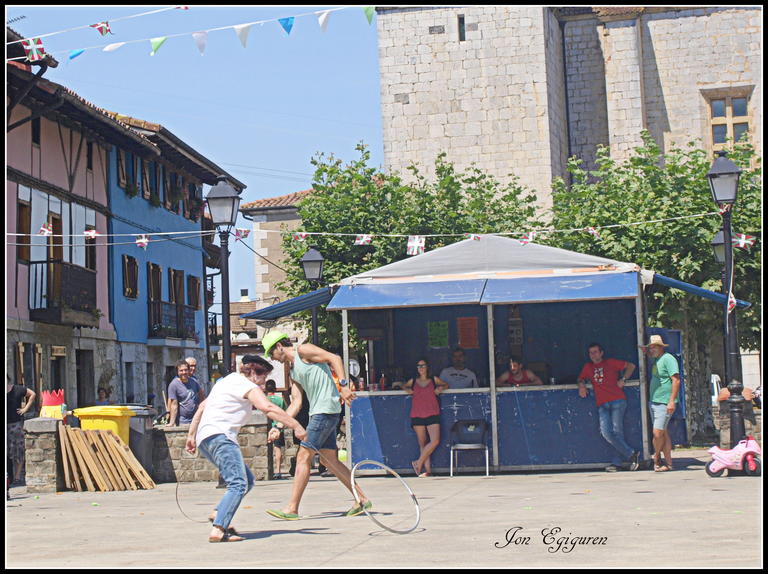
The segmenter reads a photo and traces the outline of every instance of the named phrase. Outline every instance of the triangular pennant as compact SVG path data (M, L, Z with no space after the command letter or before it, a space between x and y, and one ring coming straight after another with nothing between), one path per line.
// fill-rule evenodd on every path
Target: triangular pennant
M241 240L246 238L250 235L250 230L245 228L236 228L235 239L235 241Z
M308 233L302 232L297 232L292 234L292 238L295 240L302 241L306 240Z
M748 250L749 246L755 245L756 237L744 234L736 233L732 238L732 242L734 245L736 247Z
M290 17L286 18L282 18L277 20L285 31L287 35L291 35L290 34L294 21L295 17Z
M330 11L324 11L324 12L318 14L318 21L322 32L325 32L327 27L328 21L330 15Z
M84 235L89 238L91 239L95 239L96 237L101 235L94 229L84 230Z
M535 237L536 233L537 232L530 232L528 233L523 235L521 239L517 241L522 245L526 245L533 241Z
M175 6L175 9L185 10L189 10L189 6Z
M109 23L105 21L106 22L101 22L89 26L93 28L100 33L101 36L105 36L107 34L112 34Z
M238 25L233 27L244 49L246 46L248 35L252 24L247 24L243 25Z
M48 236L52 235L52 224L50 223L43 223L39 231L39 234L44 236Z
M425 237L416 235L408 237L407 252L408 255L418 255L424 253L425 245Z
M480 240L480 236L476 234L469 233L465 233L463 234L465 238L473 240Z
M154 56L159 49L167 39L167 37L157 37L150 40L152 48L150 55Z
M203 31L201 32L196 32L192 34L195 42L202 56L206 47L207 41L208 31Z
M149 236L145 235L141 235L135 241L137 246L145 250L146 250L149 242L150 241Z
M25 39L21 43L25 51L26 59L31 62L37 61L43 59L46 55L42 41L40 38Z
M126 42L117 42L119 43L114 43L107 46L103 48L103 51L108 52L114 51L123 46Z
M354 245L367 245L371 244L372 240L372 236L367 234L359 234L358 236L357 234L355 241L354 240Z
M599 233L595 227L586 227L585 229L592 235L598 239L602 238L601 237Z
M373 6L367 6L363 8L363 9L367 18L369 25L371 24L373 16L375 12L375 7Z
M727 312L730 313L736 306L736 300L733 294L733 292L729 292L729 296L728 303Z
M721 216L723 215L731 209L731 204L719 204L719 212Z
M84 49L80 49L78 50L72 50L69 54L68 59L71 60L77 57L86 51Z

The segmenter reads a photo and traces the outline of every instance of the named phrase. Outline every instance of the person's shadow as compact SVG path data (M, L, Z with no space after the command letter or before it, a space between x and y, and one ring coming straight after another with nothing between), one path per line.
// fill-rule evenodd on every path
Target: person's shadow
M278 530L267 530L255 532L247 532L239 531L238 534L247 540L256 540L269 538L276 535L289 534L327 535L338 535L338 532L321 532L329 529L323 528L301 528L303 529L291 530L282 529Z

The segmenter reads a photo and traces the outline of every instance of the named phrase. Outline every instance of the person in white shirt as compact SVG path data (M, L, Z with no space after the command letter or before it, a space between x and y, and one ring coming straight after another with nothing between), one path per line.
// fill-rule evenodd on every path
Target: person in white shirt
M478 383L475 373L464 366L465 360L465 353L462 348L458 347L452 353L452 366L444 368L439 375L440 379L448 383L450 389L473 388L478 388Z
M294 430L294 436L301 440L306 439L306 431L296 420L268 399L260 388L273 368L269 362L256 355L244 355L239 373L232 373L218 380L208 397L201 403L190 424L186 444L186 451L194 455L196 448L218 468L221 477L227 485L227 490L217 507L209 542L229 542L245 540L229 525L245 494L253 487L254 477L245 463L237 441L238 432L251 416L252 407L258 408L270 418Z

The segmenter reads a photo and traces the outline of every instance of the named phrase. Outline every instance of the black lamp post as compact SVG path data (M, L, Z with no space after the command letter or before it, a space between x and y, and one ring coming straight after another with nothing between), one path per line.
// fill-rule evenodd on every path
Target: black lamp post
M228 263L228 239L230 231L236 222L240 200L238 193L227 181L225 176L218 176L216 185L211 188L206 198L211 215L213 223L217 228L221 242L222 304L222 342L224 362L222 375L229 375L231 364L230 313Z
M301 262L304 271L305 277L310 284L315 283L318 285L322 284L324 259L321 253L315 247L311 247L302 257ZM317 316L317 307L312 307L312 340L313 344L318 345L319 339L318 335Z
M732 288L733 266L733 251L731 221L731 211L736 202L741 169L733 162L726 157L726 152L720 151L707 175L713 199L717 205L723 208L723 228L713 239L712 244L718 262L724 263L723 288L726 299L724 306L724 337L725 359L724 370L726 383L730 393L728 401L730 413L730 440L732 449L745 435L743 408L745 399L742 395L743 385L737 375L740 358L735 321L735 309L729 313L728 308Z

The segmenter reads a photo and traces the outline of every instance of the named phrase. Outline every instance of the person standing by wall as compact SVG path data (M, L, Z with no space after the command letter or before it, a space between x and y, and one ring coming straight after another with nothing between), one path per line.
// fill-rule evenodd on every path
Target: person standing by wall
M667 427L679 400L678 396L680 385L679 366L676 358L664 350L667 346L660 335L651 335L648 345L641 348L651 356L654 360L651 372L650 397L650 409L653 425L654 467L655 472L664 472L673 470L671 454L672 447L671 440ZM665 461L662 465L661 459L662 451Z
M23 426L25 414L31 409L34 404L36 393L23 385L16 385L12 383L10 375L7 375L7 387L6 404L7 408L6 429L7 457L8 469L13 468L13 484L21 481L25 463L25 442Z
M177 376L171 382L168 388L168 397L170 406L169 410L170 414L167 426L174 426L177 424L187 424L191 423L192 419L200 404L205 398L205 394L196 382L190 379L190 371L188 363L183 359L176 362Z
M282 479L282 472L283 450L285 446L284 430L278 427L278 436L272 441L274 454L274 479ZM270 378L265 384L266 395L269 400L285 411L286 405L282 395L277 393L276 388L276 382ZM277 428L277 423L273 421L272 428Z
M478 388L477 378L474 372L465 367L465 351L460 347L456 347L452 353L452 366L444 368L440 373L439 378L447 383L451 389L472 388Z

